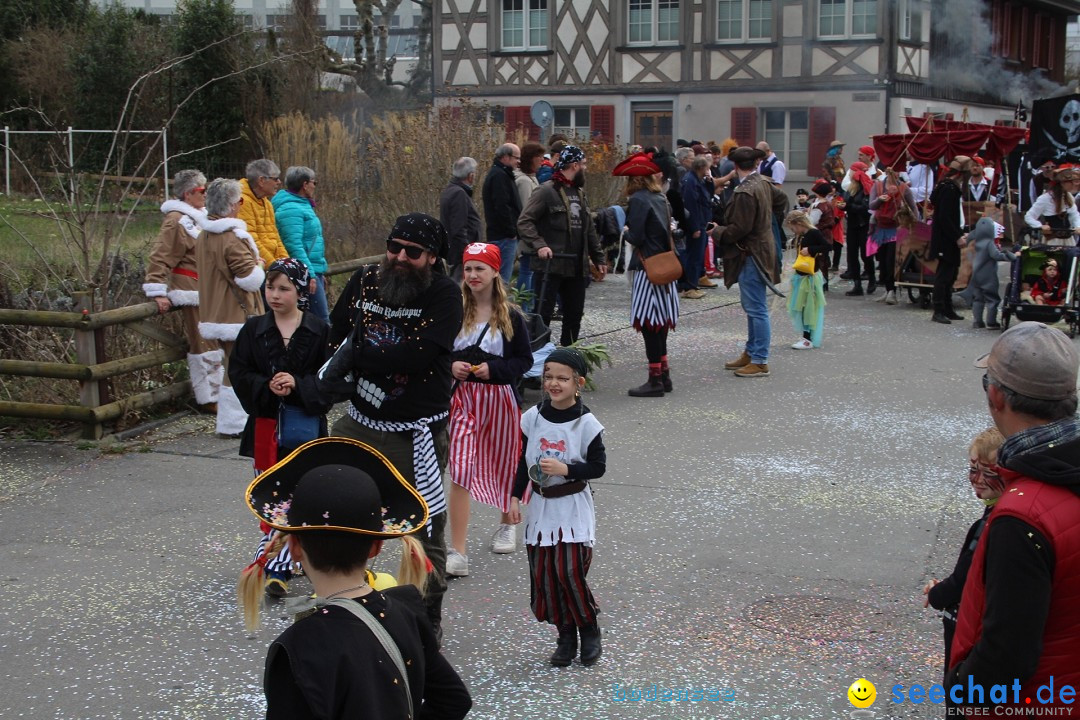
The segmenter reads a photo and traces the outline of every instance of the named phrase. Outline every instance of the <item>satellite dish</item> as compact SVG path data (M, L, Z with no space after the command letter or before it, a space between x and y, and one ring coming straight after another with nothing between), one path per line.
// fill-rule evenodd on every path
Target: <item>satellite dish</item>
M531 107L530 116L533 123L542 128L546 128L554 124L554 110L552 105L548 101L540 100L534 103Z

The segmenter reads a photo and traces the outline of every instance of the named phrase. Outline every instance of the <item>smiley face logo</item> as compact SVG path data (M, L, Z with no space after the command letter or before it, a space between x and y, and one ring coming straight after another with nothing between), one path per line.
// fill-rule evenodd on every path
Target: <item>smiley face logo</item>
M853 683L849 688L847 694L849 700L854 707L862 709L870 707L876 699L876 690L875 686L864 678L860 678Z

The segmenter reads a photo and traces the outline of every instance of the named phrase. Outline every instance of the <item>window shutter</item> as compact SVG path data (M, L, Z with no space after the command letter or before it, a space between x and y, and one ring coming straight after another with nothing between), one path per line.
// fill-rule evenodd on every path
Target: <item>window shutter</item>
M828 148L832 141L836 139L836 109L832 107L810 107L809 112L808 164L807 173L812 177L817 177L823 175L822 167Z
M756 108L732 108L731 115L731 136L738 142L740 146L753 146L756 142L757 112Z
M530 113L530 106L509 106L505 108L504 115L506 126L507 142L515 142L519 132L523 132L529 140L535 139L539 139L539 128L532 123Z
M614 140L614 105L593 105L591 109L590 130L590 134L593 138L609 142Z

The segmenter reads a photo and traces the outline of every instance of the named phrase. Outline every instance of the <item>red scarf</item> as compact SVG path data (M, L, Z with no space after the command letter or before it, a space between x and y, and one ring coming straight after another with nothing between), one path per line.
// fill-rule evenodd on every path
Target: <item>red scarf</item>
M561 170L558 170L553 173L552 180L555 185L561 184L567 187L572 187L573 181L567 178L562 174Z
M873 182L869 176L864 171L868 169L867 165L861 162L854 162L851 166L853 180L857 181L862 185L864 192L868 195L870 194Z

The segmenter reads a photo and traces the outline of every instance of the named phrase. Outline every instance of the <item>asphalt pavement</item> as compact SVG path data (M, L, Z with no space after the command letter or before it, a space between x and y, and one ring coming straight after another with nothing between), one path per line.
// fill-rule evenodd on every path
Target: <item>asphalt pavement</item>
M862 676L878 687L873 718L943 717L942 706L891 703L890 687L939 682L942 653L940 618L922 607L920 590L929 578L948 575L966 529L982 510L968 487L966 447L972 437L990 424L974 359L989 349L996 332L930 323L929 312L907 302L894 306L841 294L849 285L838 281L828 296L824 346L809 352L789 349L796 338L781 300L772 299L773 336L769 378L739 379L721 367L740 353L747 326L735 290L711 289L704 300L683 300L681 321L669 341L674 392L660 399L630 398L625 392L647 376L642 341L628 325L629 291L624 275L590 287L583 334L608 346L615 363L599 371L586 401L606 428L608 473L594 484L599 537L589 579L602 611L604 657L594 666L549 667L556 631L531 618L525 550L496 556L488 548L499 514L474 504L470 537L470 577L452 580L446 599L444 651L468 684L476 704L470 718L738 718L850 718L847 686ZM233 441L215 438L211 418L190 415L110 452L73 443L0 443L0 718L125 718L246 719L262 717L261 673L267 645L289 622L280 604L270 607L260 632L246 634L235 601L235 579L254 549L259 532L241 497L252 472ZM377 568L392 570L397 559L379 559Z

